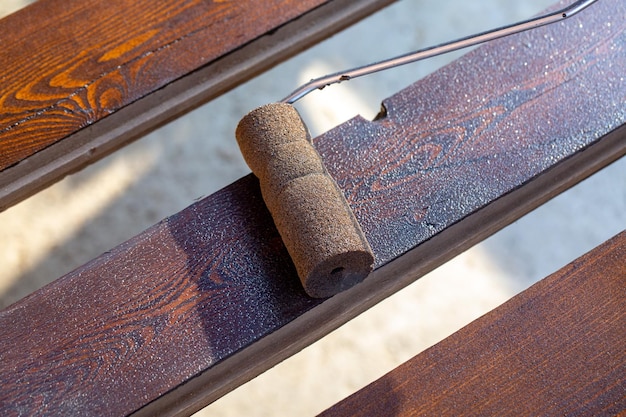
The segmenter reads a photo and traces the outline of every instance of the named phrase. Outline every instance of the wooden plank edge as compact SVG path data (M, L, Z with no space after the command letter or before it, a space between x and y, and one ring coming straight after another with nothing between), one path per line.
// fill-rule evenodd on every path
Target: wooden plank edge
M155 129L213 99L304 50L342 30L388 5L395 0L363 0L356 2L349 0L333 0L222 57L203 67L136 101L114 113L52 145L15 165L0 172L0 212L46 188L65 177L106 156Z
M501 197L439 233L410 251L377 269L362 283L325 301L278 330L243 349L206 370L135 412L132 416L150 416L156 414L179 416L188 415L199 410L303 349L418 279L506 226L609 164L626 155L626 125L621 125L599 141L551 168L519 188Z
M428 377L414 372L417 364L423 364L436 373L435 369L455 365L450 363L432 363L437 351L444 356L454 355L457 351L451 351L450 346L458 345L471 340L470 336L484 330L491 334L503 317L511 317L520 312L520 307L537 297L551 297L563 288L562 281L579 281L578 277L590 281L596 277L587 277L589 268L595 268L599 263L604 272L600 278L607 279L611 278L619 282L620 277L613 275L607 276L605 270L608 266L612 272L626 269L626 262L620 254L625 251L626 231L623 231L532 286L495 309L479 318L434 346L410 359L385 375L319 414L325 416L342 415L370 415L377 404L384 404L385 396L395 383L400 391L416 388L421 391L428 390ZM405 410L409 408L415 410L420 408L419 399L424 396L407 394L400 397L407 399L407 403L398 408ZM519 341L515 334L510 334L510 339L497 338L489 342L503 350L514 341ZM570 329L555 337L563 335L572 340L578 340L580 344L593 343L584 335L572 334ZM460 394L453 390L434 399L439 406L452 396ZM502 413L506 415L514 415L522 411L502 408ZM469 405L467 397L458 398L461 407ZM533 364L544 365L547 358L538 358ZM467 381L470 386L481 385L481 380ZM577 403L584 398L579 395L571 399ZM611 406L615 408L616 404L604 404L606 397L601 402L605 406ZM396 401L398 395L394 394L391 401ZM455 376L451 376L449 383L453 383ZM570 376L564 371L563 378ZM598 309L603 309L604 305L598 305ZM381 394L379 386L386 392ZM454 362L455 358L451 357L449 362ZM624 312L614 311L623 316ZM586 294L590 299L594 294ZM546 309L554 307L547 304ZM554 283L560 285L556 289ZM620 321L616 318L615 325ZM400 415L407 415L399 411ZM439 412L445 411L440 408Z

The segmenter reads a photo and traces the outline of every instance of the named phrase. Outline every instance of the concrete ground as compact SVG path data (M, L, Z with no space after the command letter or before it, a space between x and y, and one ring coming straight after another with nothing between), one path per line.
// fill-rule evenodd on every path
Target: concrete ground
M313 77L378 60L529 17L546 7L552 0L507 1L405 0L392 6L339 35L157 131L96 164L0 214L0 309L6 306L177 211L248 173L234 141L234 129L240 117L256 106L282 98L294 88ZM322 340L199 412L203 416L275 416L314 415L500 304L538 280L622 230L626 224L626 160L622 159L365 313ZM378 111L380 101L459 55L453 54L334 86L305 98L297 105L314 136L358 114L371 118ZM21 0L2 0L0 13L8 13Z

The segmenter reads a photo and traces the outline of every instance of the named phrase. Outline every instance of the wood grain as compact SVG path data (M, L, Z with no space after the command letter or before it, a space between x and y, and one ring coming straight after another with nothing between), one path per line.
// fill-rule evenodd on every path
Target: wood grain
M574 415L601 416L618 415L626 410L626 231L622 233L512 299L321 414L325 417L340 416L427 416L438 415L461 416L473 415L525 416Z
M42 0L0 21L0 38L4 42L0 52L2 83L0 87L0 211L78 169L106 155L160 125L184 113L372 13L393 0L291 0L235 1L170 0L158 2L122 0L113 4L99 0L57 2L53 0Z
M249 176L200 201L19 302L0 312L0 411L9 415L40 413L115 415L188 414L284 359L553 196L626 153L626 59L625 4L620 0L603 0L570 21L487 44L385 101L386 114L373 123L357 118L314 140L329 170L341 186L375 252L377 269L360 285L327 300L308 299L259 195L257 179Z
M249 13L250 4L234 2L170 1L156 5L147 1L126 1L110 4L92 0L63 4L52 1L38 3L7 18L0 28L0 38L5 40L0 57L5 66L4 73L16 74L1 86L0 122L2 126L0 169L8 167L77 130L91 124L148 93L240 46L242 39L253 39L322 3L318 0L305 2L269 1L256 13ZM30 24L22 24L31 19L35 20Z

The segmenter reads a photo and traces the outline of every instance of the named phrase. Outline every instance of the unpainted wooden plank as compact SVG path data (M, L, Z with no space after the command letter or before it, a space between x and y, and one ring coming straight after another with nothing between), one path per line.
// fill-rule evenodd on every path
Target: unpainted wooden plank
M454 334L400 366L376 381L325 411L320 416L421 416L444 415L454 416L481 415L515 416L524 415L542 416L557 415L618 415L626 410L626 231L618 235Z
M388 4L393 0L267 0L261 1L211 2L196 0L170 0L158 2L125 0L113 4L99 0L58 2L51 0L42 0L0 20L0 39L4 40L0 53L3 82L0 86L0 211L88 164L97 160L160 125L219 95L268 68L346 27Z
M328 168L343 190L375 252L377 269L361 284L326 301L307 298L260 196L256 179L249 176L200 201L1 312L0 366L0 410L8 412L49 410L87 414L184 414L194 411L309 344L442 263L626 152L626 104L624 99L626 59L625 4L619 0L604 0L564 24L547 27L485 45L385 101L386 115L371 123L358 117L314 140Z

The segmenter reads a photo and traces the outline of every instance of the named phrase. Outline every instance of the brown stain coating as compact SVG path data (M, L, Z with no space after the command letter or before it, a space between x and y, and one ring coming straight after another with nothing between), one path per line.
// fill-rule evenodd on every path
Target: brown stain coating
M626 274L626 231L618 235L528 289L504 304L324 412L319 416L332 417L392 415L396 417L446 415L460 416L481 415L516 416L585 415L623 415L626 405L624 386L626 379L626 328L626 303L624 281Z
M320 157L311 144L307 129L296 109L289 104L272 103L253 110L240 121L236 131L236 137L245 160L260 181L262 195L295 266L306 293L315 298L329 297L362 281L372 271L374 260L373 253L360 227L342 193L324 167Z
M3 19L0 25L0 61L3 65L3 81L0 85L0 171L12 166L22 160L117 111L238 48L243 44L283 25L324 4L325 0L266 0L263 5L250 1L217 3L198 0L164 0L157 7L148 0L125 0L113 3L95 0L67 4L51 1L40 1ZM25 24L36 20L38 24Z
M541 195L552 195L625 153L626 123L626 52L626 4L621 0L604 0L572 19L572 24L549 26L487 44L385 101L387 113L374 124L357 118L313 140L328 170L339 184L376 255L377 269L364 283L327 301L307 297L295 277L296 273L259 192L258 179L249 176L196 203L10 307L0 312L0 414L127 415L139 408L161 413L167 406L206 404L309 344L421 275L541 203ZM600 415L589 405L623 399L623 391L599 392L592 386L577 386L572 376L578 369L559 370L542 376L546 388L572 388L573 396L545 396L548 402L583 404L587 415ZM475 344L494 351L504 346L492 343L488 327L484 338L458 338L430 362L433 368L457 357L461 366L438 374L442 379L424 387L436 393L467 364L457 349ZM534 326L519 332L496 324L494 330L512 343L543 328L550 315L519 323ZM513 406L540 404L531 393L523 392L519 397L481 395L475 398L513 399ZM584 325L585 312L559 324ZM573 338L573 347L594 346L585 337ZM516 382L516 363L511 363L510 374L495 375ZM581 287L583 296L602 294L594 288ZM586 327L588 338L598 337L598 327ZM478 348L474 351L489 364L490 355ZM578 361L569 360L566 365L589 363L586 354ZM558 334L574 334L558 326L553 328ZM602 300L583 305L605 306ZM599 147L612 154L594 154ZM539 332L535 343L544 344Z

